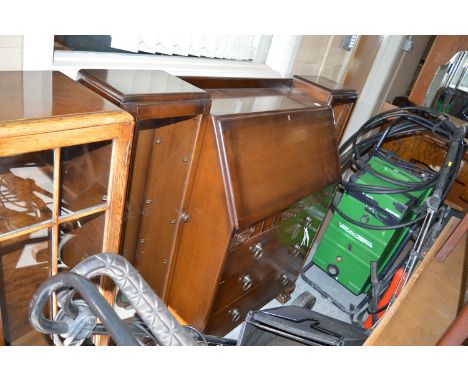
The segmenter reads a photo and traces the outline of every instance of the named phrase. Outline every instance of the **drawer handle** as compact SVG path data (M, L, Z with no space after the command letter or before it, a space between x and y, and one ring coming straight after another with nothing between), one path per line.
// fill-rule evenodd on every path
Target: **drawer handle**
M239 280L242 286L243 291L246 291L250 289L252 285L253 281L250 275L248 274L245 275L239 278Z
M288 251L293 257L297 257L303 254L304 250L304 249L300 244L296 244L292 247L289 247L289 251Z
M306 216L301 222L301 226L303 226L304 228L308 228L312 225L311 224L313 221L312 217L308 216Z
M279 281L283 287L287 286L290 282L290 281L287 275L283 273L283 274L280 275Z
M238 308L232 308L234 309L230 309L228 312L231 317L231 321L234 323L238 321L240 321L239 320L241 316L240 312Z
M251 247L250 248L251 251L255 260L257 260L261 259L264 253L264 250L261 243L257 243L255 246Z

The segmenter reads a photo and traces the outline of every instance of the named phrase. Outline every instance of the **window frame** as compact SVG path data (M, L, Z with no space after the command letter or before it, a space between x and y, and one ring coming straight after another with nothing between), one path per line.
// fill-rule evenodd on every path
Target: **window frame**
M291 75L291 71L302 36L292 35L273 35L265 63L187 57L136 55L132 54L70 51L54 51L54 35L23 35L23 70L59 70L75 80L78 69L91 68L136 69L159 70L164 70L174 75L219 76L228 77L287 77Z

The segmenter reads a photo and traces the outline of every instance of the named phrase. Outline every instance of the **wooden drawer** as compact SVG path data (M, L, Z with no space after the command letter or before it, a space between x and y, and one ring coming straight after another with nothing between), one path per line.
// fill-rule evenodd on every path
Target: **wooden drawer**
M251 310L257 309L269 302L273 298L280 294L289 284L284 285L282 281L282 273L276 271L272 276L259 285L252 289L243 296L217 312L209 318L204 330L205 333L215 335L224 335L244 320L247 313Z
M288 281L288 283L295 280L299 272L302 265L302 259L299 257L294 257L290 248L283 246L276 240L275 235L276 230L272 229L231 251L222 276L221 281L218 285L215 300L211 311L216 312L224 308L250 291L270 279L275 275L284 275L283 279Z

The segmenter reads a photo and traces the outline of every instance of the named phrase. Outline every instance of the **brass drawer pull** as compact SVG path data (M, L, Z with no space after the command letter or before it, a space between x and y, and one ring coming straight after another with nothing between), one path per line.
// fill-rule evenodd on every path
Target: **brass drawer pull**
M231 321L234 323L238 321L240 321L239 320L241 316L240 312L238 308L232 308L234 309L230 309L228 312L231 317Z
M303 254L305 249L299 244L295 244L293 247L289 247L288 253L289 252L293 257L297 257Z
M290 282L290 281L287 275L283 273L283 274L280 275L279 281L283 287L287 286Z
M239 280L242 286L243 291L246 291L250 289L253 283L253 281L250 275L248 274L245 275L239 278Z
M264 251L262 244L263 243L257 243L255 246L251 247L250 246L250 251L251 251L255 260L258 260L263 257Z

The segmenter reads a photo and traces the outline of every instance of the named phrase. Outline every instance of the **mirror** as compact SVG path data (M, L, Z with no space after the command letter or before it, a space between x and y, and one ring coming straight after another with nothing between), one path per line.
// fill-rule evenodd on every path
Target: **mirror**
M424 105L446 113L463 120L468 121L468 51L462 51L456 53L447 64L440 66L431 83L426 94Z

